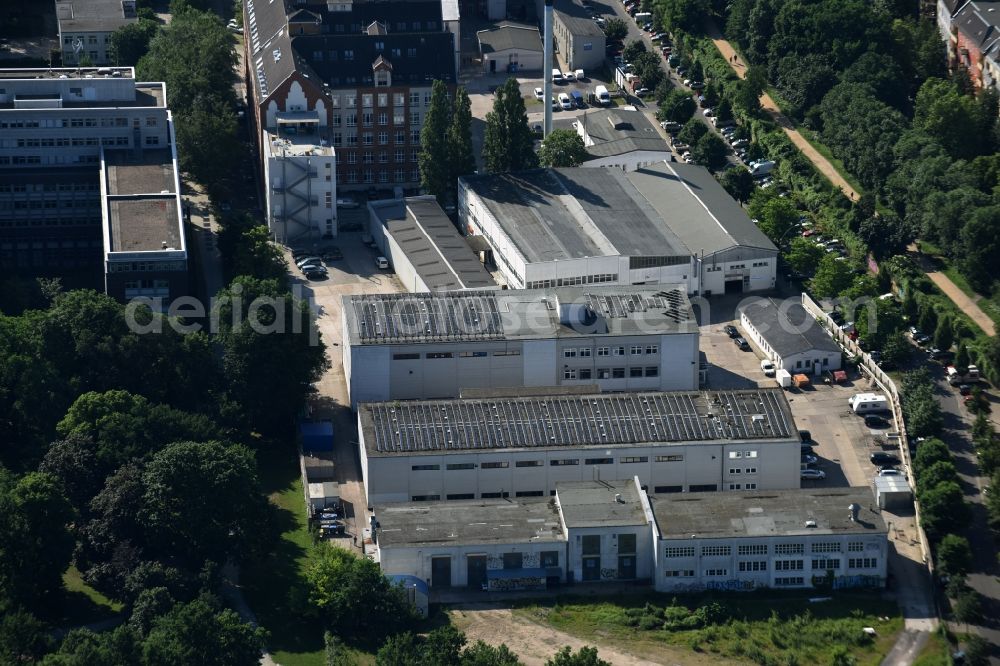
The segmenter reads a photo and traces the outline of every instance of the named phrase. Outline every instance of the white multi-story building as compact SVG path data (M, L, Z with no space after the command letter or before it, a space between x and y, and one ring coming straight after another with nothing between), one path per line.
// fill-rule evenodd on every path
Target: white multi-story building
M692 390L699 385L699 329L683 287L592 287L542 290L503 290L405 294L368 294L343 297L343 365L353 407L362 402L409 399L458 397L463 389L511 387L599 386L601 390Z
M373 555L388 575L416 576L434 591L457 586L489 591L536 590L564 582L599 583L617 581L647 582L662 592L717 590L746 591L755 589L884 587L886 579L887 529L881 515L868 508L872 492L867 488L736 493L701 493L649 498L636 479L559 483L552 499L488 500L376 505Z
M765 492L705 494L681 496L658 496L650 499L657 526L655 589L664 592L698 591L708 589L737 591L764 588L807 588L829 584L833 588L885 586L888 553L887 528L880 513L872 509L872 491L866 487Z
M111 35L119 29L137 21L137 9L135 0L55 0L56 16L63 64L67 66L89 62L90 66L114 64L111 46Z
M175 296L185 293L187 284L187 258L182 223L176 151L173 138L173 125L164 84L137 82L132 68L0 69L0 266L25 275L74 275L76 282L104 288L119 299L134 296Z
M303 112L275 113L275 131L264 129L262 140L264 152L264 170L269 229L277 242L287 245L333 237L337 235L336 178L336 154L321 132L319 115L315 111Z
M705 168L693 165L663 162L629 171L585 168L543 169L515 173L463 176L459 181L459 215L468 235L482 235L492 249L492 260L510 288L536 288L588 284L682 284L689 294L713 294L771 289L775 285L777 249Z
M800 479L800 440L783 392L778 388L719 392L585 394L562 391L532 396L473 398L455 400L364 403L359 408L358 441L368 503L538 497L551 496L559 482L637 477L650 494L799 488Z

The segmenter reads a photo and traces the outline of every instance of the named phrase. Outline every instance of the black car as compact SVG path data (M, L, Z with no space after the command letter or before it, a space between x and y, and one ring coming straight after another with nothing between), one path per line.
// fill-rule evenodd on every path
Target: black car
M888 422L884 417L877 415L871 414L864 417L864 422L865 426L871 429L880 429L888 427Z
M870 463L879 467L894 466L900 464L900 460L896 455L882 451L875 451L870 456Z
M734 337L734 342L737 347L743 351L750 351L750 346L746 340L742 337Z
M724 326L724 332L731 338L735 338L739 337L739 333L735 326L731 325Z

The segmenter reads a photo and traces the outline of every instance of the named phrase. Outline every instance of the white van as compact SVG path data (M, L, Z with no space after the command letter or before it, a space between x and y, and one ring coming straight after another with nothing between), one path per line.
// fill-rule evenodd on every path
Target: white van
M648 12L639 12L634 17L636 24L640 26L647 22L652 20L652 14Z
M565 80L561 71L555 67L552 71L552 79L553 83L558 84L564 84Z
M565 93L559 93L558 98L560 107L564 110L570 110L573 106L572 101L569 95Z
M889 403L887 397L881 394L869 393L860 393L852 396L848 401L849 405L856 414L864 414L889 411Z
M606 86L602 85L595 86L595 96L598 103L603 106L611 106L611 100L609 92Z

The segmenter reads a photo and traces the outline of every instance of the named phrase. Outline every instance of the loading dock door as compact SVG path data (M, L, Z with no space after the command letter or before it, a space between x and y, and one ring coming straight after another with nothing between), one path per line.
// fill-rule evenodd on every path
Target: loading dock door
M486 583L486 555L469 555L467 558L467 587L478 590Z
M740 293L744 292L744 280L742 276L734 279L725 279L725 294Z
M632 555L628 555L626 556L619 556L618 561L618 578L627 580L636 579L636 558Z
M445 556L443 557L432 557L432 576L431 585L436 588L451 587L451 556Z

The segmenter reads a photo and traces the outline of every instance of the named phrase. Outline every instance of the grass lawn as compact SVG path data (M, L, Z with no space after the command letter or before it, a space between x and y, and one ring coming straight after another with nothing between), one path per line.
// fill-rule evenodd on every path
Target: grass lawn
M56 626L65 627L87 624L110 618L121 611L122 605L109 599L83 581L81 574L75 566L70 566L64 574L63 579L66 591L64 603L60 606L58 614L46 619Z
M959 271L949 260L941 249L928 241L921 240L917 243L922 253L933 258L938 270L949 278L956 286L979 306L987 316L1000 326L1000 295L988 296L977 293ZM979 331L978 326L973 325L973 331Z
M950 657L951 653L955 648L946 638L940 630L931 633L927 642L914 661L913 666L949 666L953 663Z
M837 593L831 601L810 604L805 593L766 592L734 595L705 594L676 597L653 593L623 596L605 600L564 597L549 603L527 605L514 611L529 620L547 625L586 640L599 636L601 641L640 655L653 657L666 646L685 648L720 663L799 664L830 664L837 646L845 646L859 665L877 665L891 648L903 624L896 605L873 593ZM719 603L722 613L708 624L699 621L697 611L711 602ZM878 633L874 640L867 639L861 628L871 626Z
M241 573L241 583L244 587L248 603L257 616L259 623L270 632L269 647L276 661L284 666L323 666L323 628L319 623L303 616L294 599L304 598L304 585L301 575L312 540L307 525L303 492L298 463L293 451L266 449L258 454L260 480L264 491L278 508L281 539L270 556L263 561L243 566Z
M822 143L813 131L798 125L796 128L809 144L833 166L836 171L859 195L864 194L866 190L855 177L848 172L840 159L835 157L829 147Z

